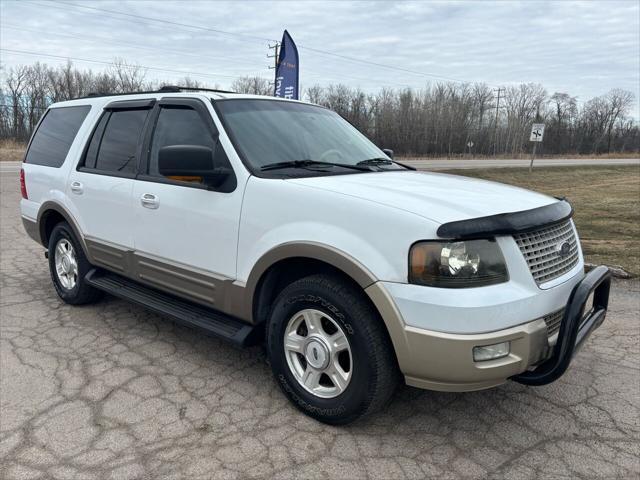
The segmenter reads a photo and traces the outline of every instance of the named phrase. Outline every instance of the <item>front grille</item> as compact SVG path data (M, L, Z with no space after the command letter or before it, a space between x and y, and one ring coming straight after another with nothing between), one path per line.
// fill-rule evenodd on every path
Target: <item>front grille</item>
M559 331L560 327L564 314L565 309L563 308L555 312L549 314L544 317L544 320L547 327L547 332L549 337L553 336L557 332Z
M531 232L513 235L522 253L537 284L540 285L563 275L578 264L578 248L577 241L571 221L567 220L563 222L536 230ZM568 254L563 257L560 253L560 248L567 241L570 247Z

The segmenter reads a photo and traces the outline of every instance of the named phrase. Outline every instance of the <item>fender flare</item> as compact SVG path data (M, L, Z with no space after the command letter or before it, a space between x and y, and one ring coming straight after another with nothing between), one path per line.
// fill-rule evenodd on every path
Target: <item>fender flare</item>
M37 225L40 242L46 249L48 246L45 241L46 236L45 231L45 224L44 220L49 211L54 211L61 215L70 226L75 236L80 243L86 257L89 258L87 245L76 220L67 209L58 202L50 201L46 201L41 206L38 212L37 219Z
M270 267L283 260L298 258L306 258L321 261L333 266L354 280L363 290L378 281L374 274L361 263L350 255L334 247L325 244L312 242L288 242L272 248L262 255L254 265L245 284L244 305L244 317L253 320L253 309L256 291L261 280Z

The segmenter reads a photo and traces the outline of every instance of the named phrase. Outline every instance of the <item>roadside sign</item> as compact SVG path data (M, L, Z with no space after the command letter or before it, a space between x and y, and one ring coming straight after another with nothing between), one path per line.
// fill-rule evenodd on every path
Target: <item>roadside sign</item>
M533 124L532 127L530 137L530 141L533 142L542 142L543 138L544 131L545 125L543 124Z
M467 147L472 148L474 145L475 144L471 141L470 140L467 144Z

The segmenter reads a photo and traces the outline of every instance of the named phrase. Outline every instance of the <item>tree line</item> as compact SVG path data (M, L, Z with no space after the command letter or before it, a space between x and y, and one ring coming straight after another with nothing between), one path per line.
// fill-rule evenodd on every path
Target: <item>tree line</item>
M622 89L615 89L579 104L578 98L567 92L550 93L540 84L528 83L509 86L498 91L483 83L466 83L440 82L426 85L419 89L399 89L382 88L376 93L367 93L360 89L339 84L326 86L315 85L303 90L304 99L327 107L339 113L380 147L389 148L402 155L439 156L476 155L519 155L530 151L529 135L532 123L546 123L545 136L539 152L550 154L596 154L640 152L640 132L637 122L629 115L635 100L633 93ZM53 67L40 63L18 66L5 71L0 90L0 139L26 141L49 104L95 93L122 93L157 89L161 84L146 80L145 69L116 58L109 70L102 72L78 69L70 62L63 66ZM231 91L271 96L274 88L265 78L257 77L240 77L231 84ZM178 82L181 86L200 87L208 86L189 78Z

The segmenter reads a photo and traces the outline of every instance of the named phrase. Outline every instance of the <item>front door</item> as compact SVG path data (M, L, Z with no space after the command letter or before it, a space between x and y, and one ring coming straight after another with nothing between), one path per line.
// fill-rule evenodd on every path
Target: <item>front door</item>
M139 280L155 287L219 309L224 310L225 291L235 279L238 230L243 190L237 186L234 178L215 191L206 188L198 178L164 177L158 172L158 153L161 148L173 145L196 145L211 148L215 153L216 164L228 163L225 153L218 141L218 134L208 109L201 100L180 98L161 100L155 110L147 145L146 165L134 185L133 194L135 226L134 233L136 272Z

